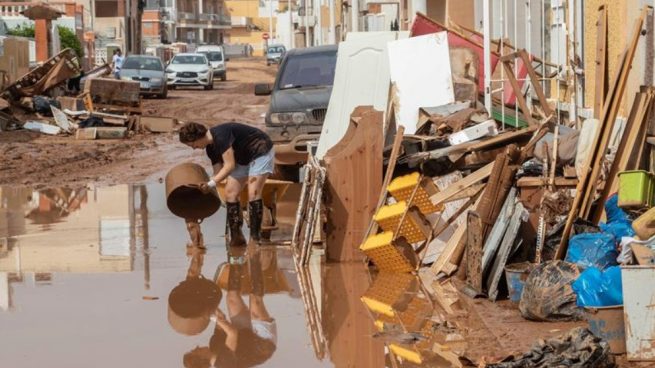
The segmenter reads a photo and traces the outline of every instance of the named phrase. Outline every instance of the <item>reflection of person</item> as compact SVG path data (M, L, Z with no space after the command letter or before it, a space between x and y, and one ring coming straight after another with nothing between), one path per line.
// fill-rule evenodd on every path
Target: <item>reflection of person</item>
M245 240L241 229L243 222L240 204L240 194L243 187L248 184L250 238L259 243L260 237L263 212L262 190L268 176L273 173L274 157L273 143L269 137L261 130L248 125L234 122L221 124L210 129L199 123L189 122L180 128L179 137L181 142L195 149L204 149L213 166L214 174L206 184L201 185L202 191L208 191L216 187L217 183L226 180L225 193L227 216L230 232L230 245L245 245Z
M202 249L206 249L204 245L204 239L201 230L200 225L201 221L193 219L186 219L186 224L187 230L190 236L190 241L189 246L193 246Z
M264 304L264 280L262 268L262 252L256 247L248 247L248 255L244 257L244 247L233 247L229 249L231 262L223 272L228 272L228 276L226 302L229 318L218 308L216 312L216 324L208 347L197 347L184 355L183 363L186 368L233 367L250 367L262 364L270 358L276 349L277 341L277 328L275 320L270 316ZM243 280L249 276L250 282L249 307L242 298Z
M212 281L205 278L202 274L202 269L204 254L203 250L197 249L191 251L191 260L185 280L179 283L170 293L168 299L168 320L172 328L179 333L186 335L197 335L206 329L209 324L211 316L218 306L222 295L220 288Z

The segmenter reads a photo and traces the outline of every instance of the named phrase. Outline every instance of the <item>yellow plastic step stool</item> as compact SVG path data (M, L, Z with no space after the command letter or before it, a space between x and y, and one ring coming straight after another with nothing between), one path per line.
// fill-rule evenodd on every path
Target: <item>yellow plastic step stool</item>
M393 234L390 230L382 233L369 236L364 243L360 246L360 250L364 252L374 263L380 271L399 272L412 272L415 267L408 256L414 251L409 245L405 244L404 248L405 252L401 249L401 244L397 245L394 243ZM398 239L395 243L401 243ZM411 255L415 256L415 252Z
M430 200L431 196L439 192L439 190L430 178L424 178L421 181L413 200L412 205L418 206L421 212L425 215L437 212L443 211L443 205L435 206ZM414 189L419 182L421 175L417 172L414 173L398 177L391 182L387 188L388 192L398 201L408 201Z
M407 204L404 200L396 203L382 207L378 211L373 218L384 231L394 232L398 226L404 213L407 212L397 237L404 236L407 241L412 244L426 240L431 230L421 213L413 207L407 210Z

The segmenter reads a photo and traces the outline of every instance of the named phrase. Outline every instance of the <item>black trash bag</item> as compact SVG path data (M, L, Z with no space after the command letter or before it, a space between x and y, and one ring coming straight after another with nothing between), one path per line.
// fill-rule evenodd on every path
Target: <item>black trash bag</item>
M517 172L516 177L519 178L526 176L528 177L541 176L543 175L543 164L539 161L535 159L530 159L523 163Z
M99 117L93 116L90 117L80 122L78 126L81 128L102 127L105 125L103 119Z
M486 365L487 368L545 368L558 367L581 368L611 368L616 367L614 358L610 352L609 344L591 333L587 328L577 327L565 334L546 341L541 340L531 348L531 350L517 357L511 356L500 363Z
M54 106L57 108L61 108L60 102L55 99L49 98L45 96L34 96L32 100L34 110L38 113L45 116L52 116L52 111L50 106Z
M563 230L566 224L567 218L565 218L551 227L551 229L547 232L542 253L542 260L552 260L554 259L562 237ZM596 233L600 232L600 228L592 223L583 219L579 218L574 221L571 237L574 235L584 233Z
M519 310L524 318L537 321L567 321L582 320L584 316L583 310L576 305L576 295L571 286L581 273L575 264L557 260L543 263L536 267L529 275L524 286L519 305Z

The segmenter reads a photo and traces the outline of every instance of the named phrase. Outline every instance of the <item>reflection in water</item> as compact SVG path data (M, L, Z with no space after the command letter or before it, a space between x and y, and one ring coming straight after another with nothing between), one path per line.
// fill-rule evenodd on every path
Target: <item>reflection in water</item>
M393 367L411 367L415 366L436 367L462 367L458 355L452 351L456 348L462 348L463 338L456 327L445 320L445 316L433 304L420 279L412 274L394 273L378 273L369 289L364 293L361 300L370 313L377 331L375 335L377 339L384 341L388 355L387 359Z
M143 262L145 285L149 288L148 229L147 188L142 185L120 185L101 188L58 188L35 191L27 188L0 187L0 309L8 310L14 307L12 284L23 282L27 274L35 285L48 285L53 281L53 273L61 272L72 273L128 272L133 270L137 246L144 257Z
M274 354L277 344L277 325L275 320L269 313L264 302L265 293L274 293L287 289L286 281L278 268L275 249L261 249L253 243L245 247L232 247L228 249L229 262L219 265L213 281L209 281L202 276L203 249L192 248L193 256L186 279L172 290L169 296L169 322L177 332L189 335L199 334L207 328L211 316L214 323L212 336L206 346L198 346L185 354L183 358L183 365L188 368L229 367L251 367L264 363ZM219 306L222 293L221 288L225 293L225 313ZM248 305L243 299L248 295Z

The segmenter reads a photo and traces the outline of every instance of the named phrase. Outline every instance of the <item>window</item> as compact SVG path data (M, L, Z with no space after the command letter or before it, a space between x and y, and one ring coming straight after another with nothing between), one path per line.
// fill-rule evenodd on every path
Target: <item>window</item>
M281 76L279 84L279 89L297 88L311 86L333 85L334 75L337 57L336 52L332 53L325 53L298 55L288 58Z
M208 62L204 55L176 55L171 62L173 64L207 64Z
M144 70L161 71L163 70L163 66L161 62L158 58L150 57L128 57L124 62L122 68L124 70Z

